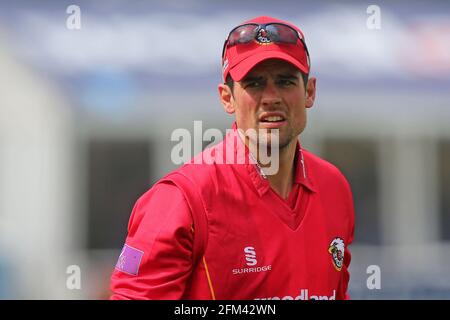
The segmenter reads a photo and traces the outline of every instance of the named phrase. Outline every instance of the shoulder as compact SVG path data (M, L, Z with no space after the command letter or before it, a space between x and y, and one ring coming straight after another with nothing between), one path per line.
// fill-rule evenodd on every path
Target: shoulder
M171 216L170 220L178 220L182 224L189 225L189 214L190 210L186 200L181 190L175 184L164 182L158 182L151 188L141 195L135 203L129 222L129 228L134 225L138 225L145 220L154 223L161 223L167 220Z
M350 185L343 173L333 164L303 149L303 153L308 175L317 191L319 196L333 215L332 220L341 225L348 226L347 231L348 237L347 235L348 243L353 242L354 214L354 210L353 197Z
M315 175L321 175L334 177L338 178L339 177L343 177L343 175L339 169L333 164L323 159L309 151L303 148L302 150L307 167L313 169Z
M208 189L215 186L219 178L226 171L231 167L226 164L225 155L223 151L224 143L222 142L214 146L208 148L177 169L171 172L164 177L163 180L170 180L179 175L181 175L189 180L192 185L200 189Z
M308 175L314 183L320 186L338 187L346 192L350 192L350 186L346 178L339 168L333 164L323 159L307 150L302 149L307 170Z

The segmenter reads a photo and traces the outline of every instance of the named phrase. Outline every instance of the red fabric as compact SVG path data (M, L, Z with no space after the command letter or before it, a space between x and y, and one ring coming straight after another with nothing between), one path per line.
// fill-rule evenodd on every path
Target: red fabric
M348 246L353 240L354 213L350 187L341 173L332 165L303 149L305 168L297 161L295 187L287 200L279 197L270 187L268 180L264 178L254 164L194 164L196 160L176 170L192 181L192 188L197 188L206 211L208 226L207 246L200 263L194 264L192 257L193 243L196 233L192 231L192 217L188 203L193 199L186 199L177 187L169 183L158 183L137 201L130 219L126 244L144 252L136 277L116 269L111 276L112 299L326 299L348 299L349 266L351 258ZM234 130L226 136L225 141L199 155L205 158L218 160L225 156L225 148L231 146L236 149L235 157L239 159L239 151L245 148ZM345 247L342 269L338 270L330 248L332 242L341 239ZM299 145L297 158L301 156ZM245 149L245 158L249 155Z
M292 189L286 201L292 210L293 208L294 210L297 200L297 198L300 197L301 199L301 195L299 195L300 189L300 185L298 184L294 184Z
M239 44L227 48L222 62L223 68L223 78L224 82L230 73L234 81L239 81L257 64L267 59L276 58L284 60L292 64L307 75L309 72L308 58L305 49L299 40L297 44L285 44L271 43L262 45L255 41L251 43ZM297 31L304 38L302 31L294 25L288 22L267 16L260 16L242 23L242 24L253 23L259 24L276 23L280 23L288 25Z
M190 276L193 239L189 209L181 192L177 187L169 184L158 184L138 200L132 212L129 223L126 243L131 246L142 250L144 253L137 276L132 276L117 270L113 273L111 281L113 292L112 299L179 299L183 294Z

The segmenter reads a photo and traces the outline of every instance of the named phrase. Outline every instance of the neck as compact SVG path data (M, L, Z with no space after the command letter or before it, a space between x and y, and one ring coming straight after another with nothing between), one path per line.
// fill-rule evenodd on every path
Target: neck
M294 164L295 160L296 148L297 139L295 139L283 148L279 149L279 169L276 174L272 175L267 175L268 180L273 190L279 194L284 199L288 198L293 186L295 175L295 168Z
M279 194L282 198L287 199L289 195L293 185L295 176L295 166L294 166L296 150L297 143L297 139L293 139L289 144L284 147L279 149L279 167L276 173L271 175L267 175L267 178L272 189ZM239 136L246 146L249 147L248 139L245 138L241 131L238 130ZM261 163L256 156L258 163ZM264 171L264 166L262 166L262 170Z

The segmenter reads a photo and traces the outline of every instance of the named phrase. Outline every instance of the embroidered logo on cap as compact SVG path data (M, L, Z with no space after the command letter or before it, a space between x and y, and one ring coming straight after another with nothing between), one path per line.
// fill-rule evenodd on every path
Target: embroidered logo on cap
M268 35L267 31L263 28L259 30L257 35L256 38L257 42L260 44L268 44L272 42L268 37Z
M126 244L125 244L119 257L116 265L116 269L125 273L132 275L138 275L139 266L144 252L138 249L132 247Z

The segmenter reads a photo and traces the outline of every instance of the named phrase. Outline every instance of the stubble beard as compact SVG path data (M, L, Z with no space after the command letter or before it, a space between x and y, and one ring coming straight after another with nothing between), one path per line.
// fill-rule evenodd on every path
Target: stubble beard
M270 156L272 154L273 148L278 148L278 155L293 142L292 141L297 139L298 137L292 128L288 128L287 132L280 134L280 130L274 129L258 129L258 137L246 137L251 147L250 149L253 151L258 151L262 149ZM273 135L278 135L278 141L273 142L272 139Z

